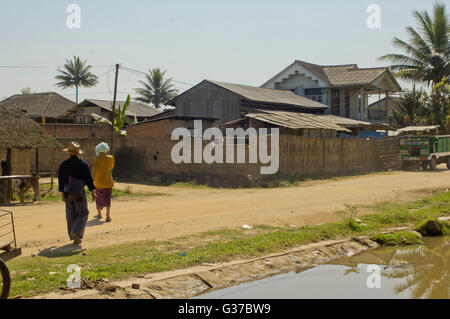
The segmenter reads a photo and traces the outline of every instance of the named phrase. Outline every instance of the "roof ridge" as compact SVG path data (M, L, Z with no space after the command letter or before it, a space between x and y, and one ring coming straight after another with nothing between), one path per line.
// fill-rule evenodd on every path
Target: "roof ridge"
M240 86L248 87L253 89L270 90L270 91L285 92L293 93L294 95L294 93L289 90L284 90L268 88L261 87L257 86L253 86L245 84L234 83L228 82L218 81L206 79L206 81L213 83L226 84Z
M359 66L358 68L357 63L353 63L351 64L343 64L327 65L320 65L318 66L325 67L335 67L350 66L356 66L359 70Z
M363 68L360 68L352 70L349 71L362 70L369 70L384 69L388 69L388 67L367 67Z

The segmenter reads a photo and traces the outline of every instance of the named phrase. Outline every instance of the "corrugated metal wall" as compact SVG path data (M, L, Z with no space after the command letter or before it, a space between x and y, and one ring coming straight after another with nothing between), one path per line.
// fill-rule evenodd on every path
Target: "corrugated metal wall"
M208 82L203 82L177 98L176 101L176 114L180 116L196 117L201 118L216 118L221 120L221 123L225 123L240 117L240 97L236 94L226 90Z

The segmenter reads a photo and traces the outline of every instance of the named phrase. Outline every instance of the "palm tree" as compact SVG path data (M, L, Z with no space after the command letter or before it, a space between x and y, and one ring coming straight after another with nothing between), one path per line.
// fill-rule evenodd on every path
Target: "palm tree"
M427 113L424 107L427 97L426 93L421 89L417 91L413 85L413 90L404 89L402 93L396 102L392 110L393 111L393 115L397 122L400 126L417 125L422 124L424 117Z
M161 104L166 104L170 100L177 95L178 92L173 85L171 78L166 79L164 78L166 71L161 72L160 68L155 68L151 70L150 69L145 81L138 81L144 88L136 88L135 92L141 96L134 99L137 101L140 101L146 103L153 104L157 109L160 108Z
M450 46L449 42L450 34L450 23L449 18L446 13L445 5L435 2L433 10L433 17L430 17L427 11L419 12L414 10L413 14L417 23L419 32L410 26L405 29L409 35L410 39L409 43L403 41L396 37L393 41L394 46L403 50L406 54L388 54L378 58L381 60L389 60L392 64L391 69L396 72L394 75L402 79L426 83L428 85L440 82L445 75L449 79L450 67Z
M61 73L54 78L61 81L55 84L63 89L74 87L76 88L76 102L78 105L78 87L93 87L98 84L98 80L97 76L90 72L91 66L86 64L87 60L83 61L78 57L74 56L72 60L67 59L63 70L58 69L57 71Z

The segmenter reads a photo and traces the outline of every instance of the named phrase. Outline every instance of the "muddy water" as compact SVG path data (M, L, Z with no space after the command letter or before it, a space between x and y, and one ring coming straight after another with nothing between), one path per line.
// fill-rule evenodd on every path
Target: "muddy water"
M438 298L449 299L450 295L449 253L450 237L439 237L435 238L425 238L423 245L417 246L379 248L367 251L353 256L340 259L299 272L294 271L280 275L219 290L202 295L196 298L228 298L232 299L261 298L279 299L316 298Z

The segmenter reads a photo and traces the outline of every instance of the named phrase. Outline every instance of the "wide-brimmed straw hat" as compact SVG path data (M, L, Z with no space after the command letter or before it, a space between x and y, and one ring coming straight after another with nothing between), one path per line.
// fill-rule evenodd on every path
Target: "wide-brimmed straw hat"
M61 151L75 154L83 154L84 152L81 148L79 144L76 142L72 141L67 148L66 148Z

